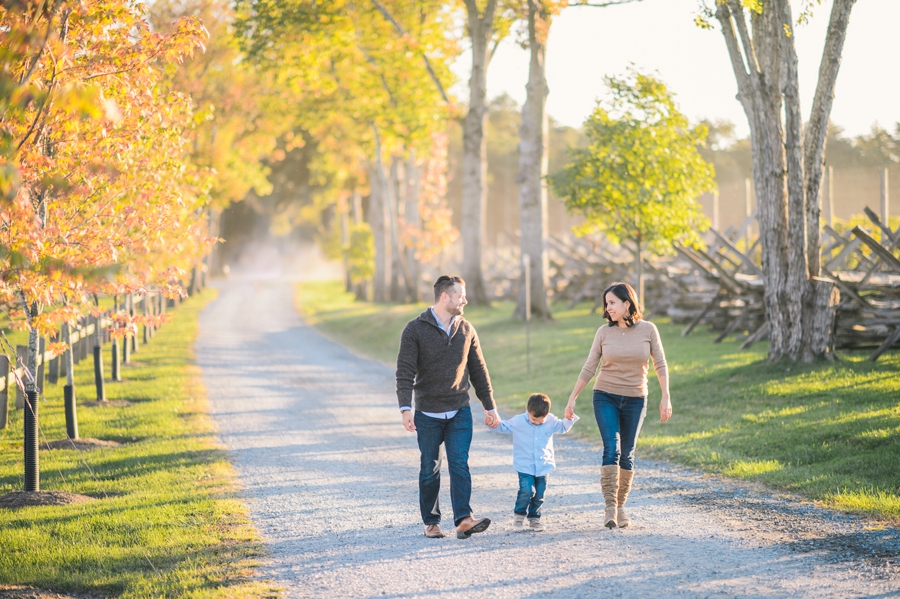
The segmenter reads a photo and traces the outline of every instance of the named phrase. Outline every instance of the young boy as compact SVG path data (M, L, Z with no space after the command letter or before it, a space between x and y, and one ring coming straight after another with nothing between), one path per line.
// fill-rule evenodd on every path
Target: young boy
M561 420L550 414L551 401L546 394L536 393L529 397L525 413L501 422L499 431L513 434L514 459L512 464L518 473L519 481L519 489L514 511L514 531L525 531L524 521L527 517L530 529L536 532L545 530L540 520L548 474L555 468L555 460L553 442L553 434L568 432L579 417L573 414L573 418Z

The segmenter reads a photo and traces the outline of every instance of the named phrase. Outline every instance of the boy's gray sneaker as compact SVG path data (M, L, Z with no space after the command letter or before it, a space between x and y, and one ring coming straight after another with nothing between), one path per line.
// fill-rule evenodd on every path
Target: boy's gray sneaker
M513 529L516 532L521 532L525 530L524 523L525 517L526 516L522 515L514 514Z
M529 525L531 530L535 532L541 532L545 530L545 529L540 519L529 519Z

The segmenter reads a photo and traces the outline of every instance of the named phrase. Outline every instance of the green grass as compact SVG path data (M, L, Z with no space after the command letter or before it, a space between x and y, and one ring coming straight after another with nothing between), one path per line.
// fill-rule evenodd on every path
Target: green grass
M74 505L0 510L0 584L25 584L58 591L89 590L125 598L156 597L231 598L273 596L272 587L248 578L263 549L242 505L234 496L235 476L224 450L217 446L198 369L191 361L199 311L215 295L209 290L183 303L170 322L133 356L133 365L123 366L123 383L106 383L107 399L126 399L133 405L121 407L78 407L80 436L120 441L124 446L86 451L41 449L41 489L87 494L98 500ZM23 488L22 443L22 410L11 411L10 427L0 432L0 495ZM61 386L48 385L39 415L42 441L66 438ZM91 359L76 366L76 388L79 401L95 399ZM103 347L108 373L110 345Z
M706 471L756 482L805 496L832 507L900 523L900 352L886 352L876 364L865 360L869 352L844 354L834 363L799 364L767 362L765 343L741 353L732 339L715 346L713 335L699 330L683 339L680 326L651 318L659 327L667 355L675 416L665 425L658 420L659 385L651 375L648 413L638 447L639 456L670 460ZM512 318L512 304L497 304L491 308L466 308L466 317L477 326L498 402L509 413L522 410L530 392L547 392L560 413L580 371L601 318L584 306L554 312L553 322L531 322L531 373L527 372L524 324ZM406 322L420 313L425 306L355 303L338 283L305 283L299 288L297 303L307 320L335 339L363 354L391 364L395 360L400 333ZM581 394L575 411L584 419L575 429L585 439L600 444L588 389Z

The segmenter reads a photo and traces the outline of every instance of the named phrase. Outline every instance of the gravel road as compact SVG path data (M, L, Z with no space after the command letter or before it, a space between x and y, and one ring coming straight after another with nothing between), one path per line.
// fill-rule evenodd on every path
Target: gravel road
M598 448L567 437L557 437L558 468L551 476L544 509L547 532L514 533L510 527L517 483L509 438L477 424L469 462L473 475L473 509L494 521L490 529L467 540L423 538L417 505L417 451L415 437L401 428L391 367L359 357L304 324L293 307L293 284L278 280L231 280L220 283L220 296L203 312L196 352L222 441L231 452L253 520L272 553L259 575L276 580L290 598L351 597L534 598L801 597L900 597L900 530L867 526L867 522L665 464L637 461L635 487L629 500L634 526L612 532L602 527ZM446 528L453 525L446 482L441 496Z

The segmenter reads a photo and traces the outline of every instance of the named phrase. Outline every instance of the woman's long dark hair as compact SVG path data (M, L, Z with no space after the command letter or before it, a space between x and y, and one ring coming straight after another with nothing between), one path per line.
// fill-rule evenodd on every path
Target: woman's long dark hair
M624 319L628 327L634 326L636 322L640 321L643 315L637 299L635 291L629 284L621 282L615 282L604 290L602 295L604 308L602 316L609 321L610 326L615 326L616 324L612 319L606 309L606 297L608 293L613 293L621 302L629 302L629 313Z

